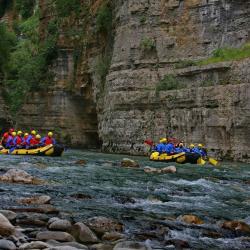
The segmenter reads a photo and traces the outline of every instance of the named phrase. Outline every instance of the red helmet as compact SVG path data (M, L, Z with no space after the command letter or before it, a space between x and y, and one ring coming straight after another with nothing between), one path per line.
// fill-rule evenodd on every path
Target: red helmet
M13 131L14 133L14 129L12 128L10 128L9 131L10 135Z

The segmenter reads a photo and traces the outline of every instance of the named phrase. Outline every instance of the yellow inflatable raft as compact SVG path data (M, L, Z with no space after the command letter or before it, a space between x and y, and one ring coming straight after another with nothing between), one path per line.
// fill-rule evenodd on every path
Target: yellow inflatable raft
M61 156L64 150L65 149L61 146L57 145L51 145L53 144L34 149L17 149L13 150L2 148L4 147L0 148L0 154L19 155L24 155L41 156L53 156L51 157L57 156Z

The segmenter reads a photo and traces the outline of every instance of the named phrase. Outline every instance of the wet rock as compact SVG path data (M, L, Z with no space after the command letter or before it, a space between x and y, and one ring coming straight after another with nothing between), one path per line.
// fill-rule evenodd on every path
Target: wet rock
M18 200L18 203L23 204L33 204L37 205L48 204L50 203L51 197L46 195L41 195L43 196L37 196L26 198L22 198Z
M216 239L219 238L222 238L223 237L221 233L217 232L210 231L206 231L201 234L205 237Z
M87 161L82 159L80 160L78 160L74 163L77 165L86 165L87 163Z
M121 162L121 167L130 168L137 168L141 167L138 165L140 164L135 161L131 159L127 158L123 158L123 160Z
M45 241L46 240L55 240L59 241L66 242L74 241L74 238L69 234L65 232L57 232L49 231L45 231L43 232L39 232L36 236L37 240Z
M19 248L21 250L39 249L44 249L49 248L49 244L45 243L41 241L31 241L33 242L27 243L22 244Z
M48 244L52 247L73 247L77 249L85 249L87 250L88 248L88 247L82 244L75 242L59 242L55 240L50 240L46 242L48 243L46 244Z
M204 223L201 219L194 215L182 215L184 216L180 216L176 219L178 220L185 223L190 224L195 224L199 225L200 224L204 224Z
M86 221L86 225L92 230L98 234L103 234L106 232L122 232L124 228L123 224L117 221L110 218L108 218L100 216L101 217L95 217L91 218Z
M228 222L224 222L221 227L225 229L226 229L237 232L237 233L250 235L250 226L244 222L240 221L226 221Z
M7 182L15 183L32 184L40 184L44 183L43 181L32 176L23 170L15 169L9 169L4 175L0 176L0 181Z
M123 234L116 232L107 232L102 236L102 240L107 241L115 241L117 240L126 238L127 237Z
M125 242L121 242L115 245L116 246L112 249L115 250L151 250L151 247L144 244L144 243L129 241L123 241Z
M177 239L173 239L166 241L167 246L168 245L172 245L170 244L174 245L177 249L189 248L190 247L188 242L183 240Z
M16 223L19 225L27 225L44 226L46 225L49 218L48 216L44 214L34 213L25 213L21 214L18 214L16 219Z
M99 244L95 244L90 247L90 250L113 250L114 246L112 244L100 243Z
M71 228L70 233L74 236L77 241L84 243L94 243L98 242L98 238L97 237L85 224L81 223L77 222L79 223L74 224Z
M8 236L14 233L15 232L15 228L14 227L9 221L3 214L0 214L0 235L3 236Z
M175 166L170 166L166 167L162 169L161 168L161 173L176 173L177 171Z
M3 250L15 250L17 249L15 244L11 241L3 239L1 239L0 242L0 249Z
M49 229L52 230L66 231L70 230L70 229L72 225L71 224L68 220L57 219L57 220L51 222L53 223L49 223L48 226Z
M144 168L144 172L147 173L161 173L161 170L156 168L150 167L148 167L148 166Z
M13 208L8 208L8 210L10 210L16 212L33 213L37 213L50 214L57 214L59 213L58 209L57 209L51 205L42 205L38 207L31 207L15 208L17 207Z
M78 193L70 195L70 197L77 199L86 200L92 199L93 198L89 195L87 194Z
M15 212L8 210L0 210L0 213L4 215L7 219L11 221L16 219L17 215Z

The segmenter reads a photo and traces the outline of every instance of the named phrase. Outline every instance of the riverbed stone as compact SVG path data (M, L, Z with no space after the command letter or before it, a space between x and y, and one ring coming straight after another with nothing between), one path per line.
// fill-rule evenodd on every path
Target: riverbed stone
M228 221L224 222L221 226L222 228L237 232L238 233L250 235L250 227L247 223L240 221Z
M76 223L71 227L70 232L74 237L76 240L82 243L94 243L98 242L98 239L94 232L91 231L89 227L82 223L78 222L79 223Z
M89 219L86 221L86 225L92 230L98 234L104 235L103 234L106 232L121 232L125 229L124 228L123 224L113 219L105 217L100 216L98 217L93 217Z
M3 250L15 250L17 249L15 244L11 241L3 239L1 239L0 242L0 249Z
M113 249L114 250L151 250L151 247L145 244L140 242L128 241L123 241L125 242L121 242L117 243Z
M0 213L4 215L7 219L11 221L16 219L17 215L15 212L8 210L0 210Z
M4 215L0 213L0 235L3 236L7 236L11 235L15 232L15 228Z
M114 246L115 245L104 243L98 243L100 244L95 244L90 246L90 250L113 250Z
M43 241L46 240L55 240L63 242L67 242L74 241L74 238L69 233L65 232L46 231L42 232L37 233L36 237L38 241L39 240Z
M25 243L23 244L18 248L21 250L39 249L44 249L49 247L49 244L46 243L41 241L33 241L29 243Z
M70 230L70 229L72 225L70 221L61 219L58 219L54 221L51 223L47 223L49 224L48 227L51 231L52 230L66 231Z
M49 204L51 200L51 197L47 195L43 195L41 196L37 196L25 198L22 198L18 200L18 203L23 204L31 204L38 205Z
M138 162L135 161L131 159L127 158L123 158L123 160L121 162L121 166L127 168L138 168L140 167Z
M24 170L16 169L10 169L4 174L0 176L0 181L7 182L15 183L32 184L40 184L44 183L43 181L39 179L32 176L25 171Z
M198 217L194 215L183 215L181 216L180 216L176 219L178 220L185 223L190 224L195 224L199 225L200 224L204 224L204 222Z
M161 173L161 169L154 168L152 167L147 166L144 168L144 172L147 173Z
M123 234L116 232L107 232L102 236L102 240L107 241L115 241L117 240L126 238L127 237Z
M161 169L161 173L176 173L177 171L176 167L174 166L169 166Z
M55 240L50 240L45 243L49 244L52 247L65 247L63 246L73 247L79 249L83 249L87 250L88 248L88 247L84 245L77 242L59 242Z

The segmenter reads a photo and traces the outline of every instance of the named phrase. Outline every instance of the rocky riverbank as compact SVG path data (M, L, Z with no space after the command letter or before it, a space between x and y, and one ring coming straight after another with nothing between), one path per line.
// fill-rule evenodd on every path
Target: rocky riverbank
M3 157L0 167L0 238L0 249L60 249L64 250L87 249L91 250L154 249L248 249L250 245L250 220L249 216L250 206L249 199L248 164L243 169L239 166L223 165L217 169L210 166L200 167L189 165L171 165L150 162L143 158L123 159L123 156L98 154L86 152L71 151L62 158L41 158Z

